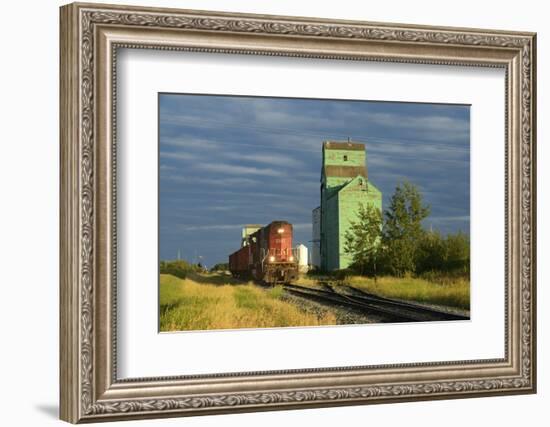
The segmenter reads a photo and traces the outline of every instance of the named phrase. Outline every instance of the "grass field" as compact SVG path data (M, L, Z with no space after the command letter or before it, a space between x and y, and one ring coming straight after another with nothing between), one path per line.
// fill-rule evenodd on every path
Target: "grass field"
M281 286L266 290L262 289L250 283L244 284L221 274L204 274L190 273L186 279L180 279L170 275L160 274L160 331L202 330L295 326L335 325L336 317L330 311L322 314L307 313L291 304L281 300L283 290Z
M372 278L357 276L352 276L345 279L344 282L349 285L371 293L390 298L395 298L423 303L442 305L453 307L466 310L470 310L470 282L464 278L438 277L431 280L426 280L422 278L399 277L378 277L376 281ZM312 277L303 277L298 282L299 284L310 285L317 283L318 278Z

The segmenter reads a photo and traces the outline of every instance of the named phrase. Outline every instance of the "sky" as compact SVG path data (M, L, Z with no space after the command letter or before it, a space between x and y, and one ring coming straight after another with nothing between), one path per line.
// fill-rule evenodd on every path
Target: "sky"
M180 258L210 267L219 262L227 262L228 255L239 248L243 224L267 224L274 220L286 220L294 225L294 245L302 243L311 248L311 211L320 204L320 181L323 140L333 140L358 142L366 144L368 178L383 194L383 210L399 182L407 180L418 186L432 212L423 224L445 234L460 231L470 234L470 107L465 105L429 104L393 102L171 94L159 94L159 259L166 260Z

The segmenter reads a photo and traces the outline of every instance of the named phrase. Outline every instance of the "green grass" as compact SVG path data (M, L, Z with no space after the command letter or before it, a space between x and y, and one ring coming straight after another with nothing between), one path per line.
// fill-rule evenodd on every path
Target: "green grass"
M462 279L449 280L438 283L419 278L411 278L381 277L376 280L369 278L354 276L347 281L350 285L369 292L382 296L425 303L443 305L466 310L470 310L470 284L468 280Z
M430 277L431 281L424 278L405 277L401 278L388 276L382 277L378 277L376 281L372 278L359 276L351 276L340 282L324 278L323 279L334 284L343 283L374 294L390 298L394 298L424 303L442 305L466 310L470 310L470 281L462 277L441 276ZM297 283L306 286L310 286L316 284L320 277L301 277Z
M239 282L221 274L205 274L193 273L182 279L169 275L160 274L160 331L199 330L299 326L334 325L336 321L335 316L330 312L318 315L304 312L295 306L282 300L283 290L280 286L265 290L250 283Z

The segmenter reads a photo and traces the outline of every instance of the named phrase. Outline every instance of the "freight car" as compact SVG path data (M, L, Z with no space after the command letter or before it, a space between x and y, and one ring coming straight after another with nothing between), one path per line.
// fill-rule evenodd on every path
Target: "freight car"
M243 238L243 245L240 249L229 256L229 269L232 275L237 278L258 280L269 284L284 283L289 283L298 277L298 263L295 255L292 250L293 230L292 224L285 221L275 221Z

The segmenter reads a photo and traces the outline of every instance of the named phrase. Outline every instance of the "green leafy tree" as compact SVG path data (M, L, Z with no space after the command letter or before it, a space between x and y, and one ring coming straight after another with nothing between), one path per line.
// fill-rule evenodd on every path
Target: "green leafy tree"
M429 231L424 233L424 235L419 243L417 256L416 271L418 273L429 271L441 271L444 269L446 256L446 242L439 231Z
M376 266L381 247L382 217L381 211L376 207L369 205L365 206L361 204L358 214L358 220L351 222L350 228L346 231L345 238L345 251L352 256L353 265L361 274L370 273L376 275Z
M470 268L470 248L469 239L467 235L461 232L450 234L444 237L437 231L426 232L419 245L419 251L416 270L417 273L432 272L442 272L464 274L469 274Z
M405 181L397 186L388 206L385 212L385 220L382 239L384 250L384 265L389 272L397 276L402 276L416 271L416 263L419 252L419 245L425 233L422 226L422 221L430 214L430 207L424 204L419 189L412 183Z
M445 269L448 271L454 271L470 274L470 244L469 237L465 234L459 231L457 234L448 234L445 240L446 252Z

